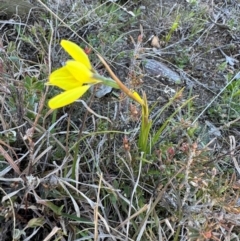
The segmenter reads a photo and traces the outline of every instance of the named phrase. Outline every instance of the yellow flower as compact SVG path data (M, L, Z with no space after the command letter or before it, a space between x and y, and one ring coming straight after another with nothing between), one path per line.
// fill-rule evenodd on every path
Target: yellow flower
M78 99L93 85L102 81L93 77L95 77L88 57L85 53L79 46L72 42L66 40L62 40L61 45L64 49L74 60L67 61L66 65L55 71L50 75L47 85L51 85L56 86L64 90L64 92L52 98L48 103L50 108L54 109L62 107L72 103Z

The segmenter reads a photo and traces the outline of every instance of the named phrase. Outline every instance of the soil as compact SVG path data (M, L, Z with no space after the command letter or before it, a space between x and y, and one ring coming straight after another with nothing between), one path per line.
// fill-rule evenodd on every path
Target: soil
M235 14L239 11L239 5L237 2L229 4L225 4L221 1L215 1L213 4L212 1L201 1L202 8L206 10L209 15L205 17L209 19L199 34L192 39L186 34L191 26L183 25L173 37L171 44L169 44L159 50L160 56L154 56L155 58L160 58L162 62L166 62L170 67L178 72L182 71L193 81L193 93L198 95L199 105L204 106L226 85L227 81L226 77L227 73L237 73L240 67L239 62L240 57L239 52L239 32L234 33L227 28L227 25L221 24L221 22L226 22ZM144 33L149 36L151 32L156 34L161 40L164 33L164 29L166 29L167 21L172 22L170 19L160 19L153 21L151 16L155 13L156 15L156 9L160 8L160 3L152 1L152 4L146 7L146 11L147 15L145 20L141 22L143 26L147 31ZM180 13L185 11L186 5L181 1L168 1L168 3L164 5L165 11L170 11L170 9L176 8ZM232 65L228 65L227 69L223 71L219 70L219 65L226 61L225 57L222 51L228 56L233 57L237 61ZM183 49L188 60L187 60L182 69L176 68L179 64L178 62L179 56L183 56ZM212 22L211 17L218 15L217 19L215 19L216 23ZM152 56L154 55L152 50L152 52L146 54Z

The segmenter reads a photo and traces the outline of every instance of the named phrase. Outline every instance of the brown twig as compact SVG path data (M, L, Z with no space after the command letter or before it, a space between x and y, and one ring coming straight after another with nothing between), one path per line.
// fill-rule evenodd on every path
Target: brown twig
M131 90L121 82L119 78L114 74L110 67L103 58L103 57L98 54L97 55L98 57L105 67L109 73L111 77L112 77L114 81L115 80L119 87L124 93L137 102L143 106L144 104L143 100L141 98L137 98L136 96L136 92Z
M13 160L1 145L0 146L0 152L3 156L8 162L15 172L20 176L21 174L21 172L19 168Z

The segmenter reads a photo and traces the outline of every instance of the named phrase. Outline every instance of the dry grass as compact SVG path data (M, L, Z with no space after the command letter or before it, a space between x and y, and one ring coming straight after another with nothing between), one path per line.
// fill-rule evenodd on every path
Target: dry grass
M25 17L14 15L11 20L1 19L0 66L0 184L0 240L95 240L138 240L182 240L239 240L240 219L239 214L239 181L240 169L238 165L239 111L236 105L232 106L233 111L222 117L225 122L214 123L212 115L215 102L226 104L237 103L239 78L237 70L239 58L233 36L239 36L239 28L234 21L239 18L238 5L233 2L228 4L204 5L198 1L189 1L184 8L180 3L170 4L164 1L154 1L150 4L129 1L118 3L75 0L72 4L59 1L39 1L39 6L43 9ZM131 88L146 92L151 112L152 125L146 153L139 151L138 141L141 117L140 108L116 91L98 100L91 92L82 100L56 111L48 110L47 101L59 91L54 88L49 88L44 85L51 71L62 65L67 58L59 46L60 39L71 39L83 47L92 47L91 61L101 74L108 74L95 56L100 53L108 62L117 75ZM188 76L193 85L186 86L185 90L180 90L182 86L167 86L155 76L146 76L143 65L145 57L165 61L171 68ZM210 41L228 33L232 38L232 46L228 48L222 39L219 46L237 62L219 66L226 60ZM220 16L216 17L216 23L209 22L209 17L214 11L220 13L227 8L233 15L221 15L228 30L218 30ZM161 49L154 49L147 40L154 31L160 40ZM214 88L203 80L207 78L212 81L219 81L221 88ZM213 51L215 63L209 63L209 69L202 68ZM199 64L203 78L197 78ZM173 25L177 20L178 28L174 29ZM155 16L148 19L153 11ZM228 73L228 81L223 77ZM165 18L166 22L157 21ZM209 71L213 73L210 79Z

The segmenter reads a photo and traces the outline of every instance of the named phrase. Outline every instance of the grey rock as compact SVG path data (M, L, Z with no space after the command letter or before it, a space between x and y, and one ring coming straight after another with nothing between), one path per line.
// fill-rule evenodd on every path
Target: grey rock
M101 98L112 91L112 87L104 85L101 85L99 89L96 91L95 95L97 98Z
M181 84L181 78L179 74L171 69L166 65L165 64L160 62L153 59L145 59L143 63L145 70L148 75L153 76L159 78L164 78L170 84Z

